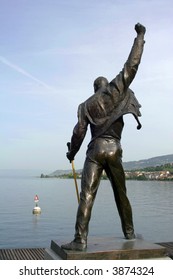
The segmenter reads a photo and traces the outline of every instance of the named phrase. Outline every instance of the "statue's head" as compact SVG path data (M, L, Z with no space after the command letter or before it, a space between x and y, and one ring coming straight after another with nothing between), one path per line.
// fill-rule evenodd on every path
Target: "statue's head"
M95 80L93 85L94 87L94 92L98 91L98 89L107 87L109 83L107 79L106 78L101 76L102 77L99 77Z

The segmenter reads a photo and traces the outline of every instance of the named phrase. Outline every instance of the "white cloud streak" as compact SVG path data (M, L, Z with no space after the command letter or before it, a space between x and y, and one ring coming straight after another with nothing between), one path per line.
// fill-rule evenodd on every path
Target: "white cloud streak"
M6 65L17 72L30 79L34 81L38 84L42 86L46 89L52 92L56 92L57 90L46 83L35 77L33 75L26 71L22 68L15 64L14 64L5 58L6 57L0 56L0 62Z

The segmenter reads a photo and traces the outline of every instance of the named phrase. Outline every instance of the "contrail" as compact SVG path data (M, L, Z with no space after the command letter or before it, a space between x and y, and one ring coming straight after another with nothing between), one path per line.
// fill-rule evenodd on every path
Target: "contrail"
M0 62L1 62L6 65L13 69L19 73L31 79L37 83L38 83L47 89L48 89L55 92L57 90L55 89L42 81L38 79L20 67L19 66L12 63L8 60L5 58L1 56L0 57Z

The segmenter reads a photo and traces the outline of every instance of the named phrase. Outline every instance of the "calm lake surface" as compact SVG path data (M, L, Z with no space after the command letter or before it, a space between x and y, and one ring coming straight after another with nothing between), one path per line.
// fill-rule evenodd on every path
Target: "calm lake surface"
M41 179L33 174L21 172L9 172L0 170L0 248L6 248L49 247L52 239L57 240L65 239L69 241L73 240L75 219L77 208L77 201L73 179ZM133 210L135 232L141 235L145 240L153 242L173 242L173 182L143 181L127 181L127 188L128 194ZM107 180L101 182L93 209L90 225L90 229L89 236L94 236L123 237L121 229L119 216L114 201L112 190L109 181ZM40 197L39 205L42 210L41 215L33 215L32 211L35 205L34 198L36 194ZM80 188L80 180L77 182Z

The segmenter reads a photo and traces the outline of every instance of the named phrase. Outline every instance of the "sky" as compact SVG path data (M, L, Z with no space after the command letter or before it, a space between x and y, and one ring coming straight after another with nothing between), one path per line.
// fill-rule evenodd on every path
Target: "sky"
M0 148L1 152L0 161L0 169L36 169L53 171L59 169L70 169L70 164L66 157L67 148L66 144L71 138L73 128L77 121L77 111L78 105L87 99L93 92L93 81L99 76L105 76L110 81L121 71L131 49L136 33L134 29L135 24L139 22L146 27L145 44L144 51L137 75L130 86L142 106L141 110L142 116L140 120L142 124L142 129L138 131L136 127L136 122L131 115L124 116L125 125L122 137L123 161L129 161L145 159L161 155L173 154L173 130L173 78L172 74L173 60L173 42L172 38L173 26L172 20L173 14L173 0L87 0L0 0ZM88 132L80 150L75 158L75 168L82 168L88 143L90 139L90 132L88 127Z

